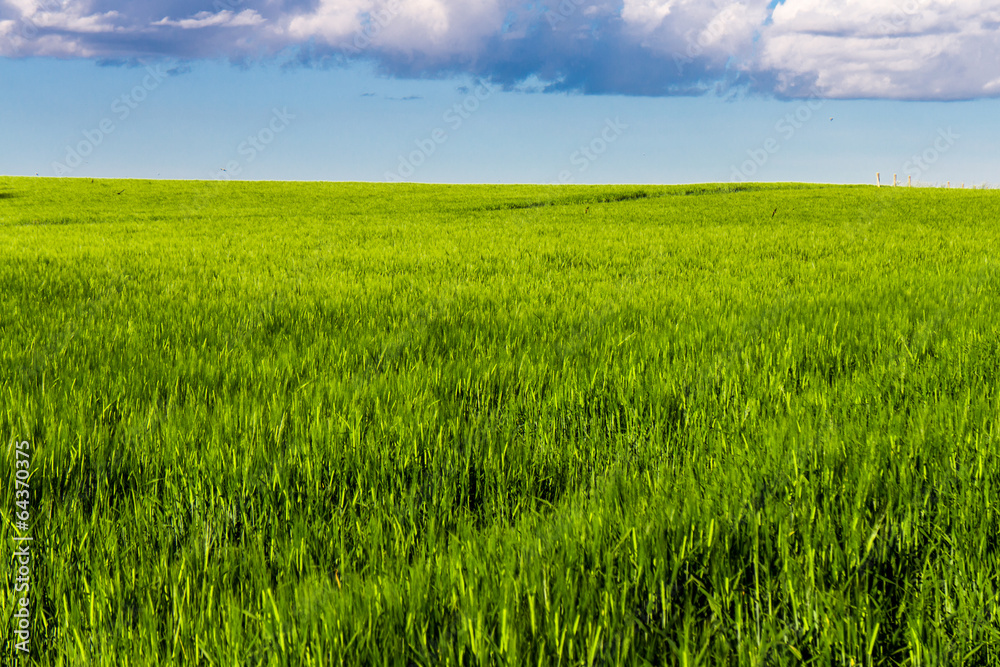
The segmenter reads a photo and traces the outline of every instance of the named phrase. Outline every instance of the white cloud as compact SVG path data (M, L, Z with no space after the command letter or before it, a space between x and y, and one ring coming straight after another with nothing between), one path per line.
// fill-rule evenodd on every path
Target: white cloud
M773 11L773 23L762 30L760 54L752 69L775 73L779 92L794 93L808 87L825 96L841 98L959 99L997 93L990 85L1000 68L1000 41L997 28L1000 23L1000 0L866 0L788 0Z
M0 5L0 56L31 56L92 58L101 56L100 50L90 44L95 36L130 30L122 24L126 18L118 11L92 12L89 2L74 0L59 2L55 0L7 0L8 5L15 11L6 10Z
M429 58L474 52L481 48L484 40L499 33L503 25L505 12L501 2L497 0L322 0L315 10L290 17L284 34L297 41L315 38L332 46L351 46L360 35L381 48L393 52L419 53Z
M92 33L113 32L120 28L120 24L123 17L119 11L90 12L89 3L76 0L71 0L64 2L40 2L36 0L8 0L8 4L16 9L18 15L13 19L28 28L21 31L30 34L33 30L44 29L52 29L72 33Z
M749 0L734 2L730 0L627 0L622 17L633 36L642 47L671 58L681 72L692 63L699 61L717 69L724 68L731 62L747 62L753 58L754 41L768 15L767 0Z
M186 29L196 29L210 27L236 27L255 26L264 23L264 19L254 10L247 9L237 14L229 10L223 10L214 14L206 11L199 12L189 19L173 20L166 17L152 24L158 26L174 26Z
M322 0L312 13L295 15L289 18L286 33L291 39L302 40L317 38L333 45L338 44L345 38L361 28L361 14L373 10L373 3L368 0Z
M0 0L0 55L128 58L163 52L181 57L254 57L309 43L305 57L360 53L379 61L389 73L433 73L463 69L480 76L494 76L513 85L533 77L580 90L645 94L712 89L714 80L753 82L778 94L913 99L953 99L1000 95L1000 0L788 0L769 10L769 0L553 0L530 4L519 0L259 0L226 0L214 10L191 14L189 1L156 0L155 6L124 2L112 8L110 0ZM120 32L138 36L125 42L107 37Z
M624 0L622 15L623 20L627 23L637 27L641 30L650 31L656 28L671 11L672 5L676 4L677 0Z

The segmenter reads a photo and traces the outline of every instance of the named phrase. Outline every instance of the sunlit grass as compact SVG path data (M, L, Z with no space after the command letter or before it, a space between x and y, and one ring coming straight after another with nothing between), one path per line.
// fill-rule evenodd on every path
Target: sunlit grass
M1000 345L1000 197L995 192L783 185L654 187L414 186L0 179L0 434L34 443L33 665L177 664L234 665L439 664L1000 664L1000 445L998 441ZM4 544L12 545L13 453L8 451L0 470ZM0 607L11 628L13 575L6 572Z

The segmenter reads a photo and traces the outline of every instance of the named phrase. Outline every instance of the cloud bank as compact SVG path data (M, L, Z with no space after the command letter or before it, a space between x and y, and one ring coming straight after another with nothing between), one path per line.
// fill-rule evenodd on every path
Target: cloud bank
M1000 0L531 0L212 0L157 0L125 4L108 0L0 0L0 57L46 56L132 62L158 58L198 59L223 57L242 62L269 58L310 65L368 60L390 75L408 77L462 73L485 77L507 86L600 94L687 95L743 89L790 97L866 98L950 100L1000 96Z

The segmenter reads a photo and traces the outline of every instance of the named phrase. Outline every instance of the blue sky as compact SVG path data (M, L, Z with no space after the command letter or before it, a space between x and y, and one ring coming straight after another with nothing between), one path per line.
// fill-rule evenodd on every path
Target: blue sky
M501 0L234 0L194 1L158 0L128 9L95 0L0 0L0 111L7 130L0 136L0 174L39 176L453 182L675 183L741 180L835 182L872 182L876 173L932 184L1000 185L1000 38L1000 0L829 2L825 0L750 1L636 0L613 2L512 3Z

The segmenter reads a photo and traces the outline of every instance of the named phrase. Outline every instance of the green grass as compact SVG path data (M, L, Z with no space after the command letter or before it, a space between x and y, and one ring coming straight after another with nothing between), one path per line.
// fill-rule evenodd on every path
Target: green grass
M647 187L433 186L0 179L0 409L2 542L12 550L16 439L32 442L32 656L21 664L54 665L719 665L1000 665L1000 193L977 191L775 185ZM14 568L5 568L0 604L5 660L11 653Z

